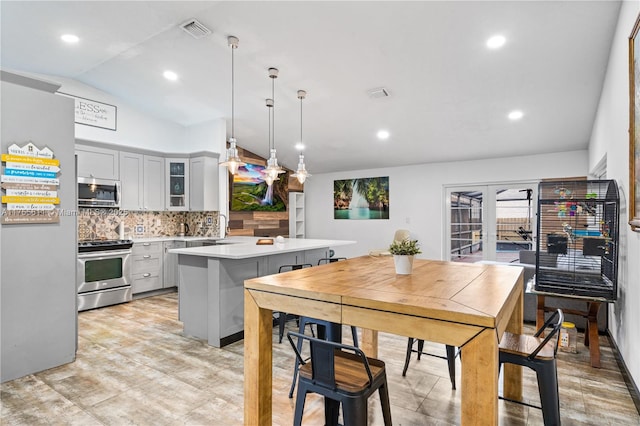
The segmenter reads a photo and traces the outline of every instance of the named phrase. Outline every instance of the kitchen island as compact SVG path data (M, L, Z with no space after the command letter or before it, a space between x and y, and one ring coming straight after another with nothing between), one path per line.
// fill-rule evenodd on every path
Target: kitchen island
M319 259L330 257L330 248L342 245L355 244L355 241L307 239L285 239L280 244L274 240L274 245L257 245L259 238L251 237L232 237L219 240L216 245L200 247L172 249L168 252L178 254L179 280L179 319L183 322L185 335L206 339L211 346L221 347L242 339L244 334L244 280L277 273L281 265L308 263L315 266Z

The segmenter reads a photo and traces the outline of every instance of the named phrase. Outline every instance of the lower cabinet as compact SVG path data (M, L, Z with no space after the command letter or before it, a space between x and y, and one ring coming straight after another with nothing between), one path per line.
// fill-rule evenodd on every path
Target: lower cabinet
M164 273L164 281L163 286L164 288L175 287L179 287L179 279L178 256L177 254L168 253L168 250L176 248L186 248L186 242L182 241L167 241L163 243L164 249L164 257L163 261Z
M163 242L146 242L144 243L135 243L132 248L132 293L134 294L146 292L154 290L162 289L164 280L163 277Z

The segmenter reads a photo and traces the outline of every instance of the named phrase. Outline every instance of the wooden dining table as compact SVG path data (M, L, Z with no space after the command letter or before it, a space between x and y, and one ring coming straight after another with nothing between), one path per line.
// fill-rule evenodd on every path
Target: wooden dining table
M461 425L496 425L498 421L498 344L505 331L521 334L523 326L523 269L519 267L415 259L411 275L396 275L392 257L364 256L320 266L246 280L244 294L244 424L249 425L270 425L272 421L272 353L273 333L272 310L281 311L363 328L362 348L369 357L376 357L378 331L461 347ZM504 397L520 401L522 390L522 367L506 364L504 368Z

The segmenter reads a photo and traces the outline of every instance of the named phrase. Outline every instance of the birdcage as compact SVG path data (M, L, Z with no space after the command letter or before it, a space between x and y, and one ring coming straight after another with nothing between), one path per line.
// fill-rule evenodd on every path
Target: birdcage
M535 289L540 291L590 297L601 297L611 301L617 298L617 276L619 233L619 198L617 185L614 180L578 180L576 181L553 181L540 183L538 195L537 248Z

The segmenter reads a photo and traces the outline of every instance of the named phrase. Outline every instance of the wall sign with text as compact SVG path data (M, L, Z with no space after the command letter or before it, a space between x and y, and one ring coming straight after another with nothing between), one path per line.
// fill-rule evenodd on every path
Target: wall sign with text
M75 123L85 125L116 131L117 122L117 107L113 105L107 104L84 98L60 92L57 93L73 98L75 102Z
M59 216L57 206L60 202L58 195L59 180L57 175L60 171L59 160L53 158L53 152L48 148L39 149L30 142L21 147L15 144L8 147L6 154L2 154L1 159L4 164L4 169L0 177L1 187L4 191L1 200L3 206L0 220L2 224L52 223L59 223Z

